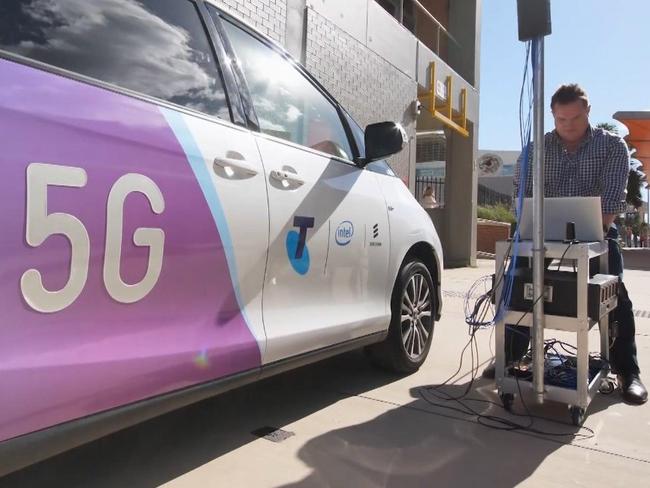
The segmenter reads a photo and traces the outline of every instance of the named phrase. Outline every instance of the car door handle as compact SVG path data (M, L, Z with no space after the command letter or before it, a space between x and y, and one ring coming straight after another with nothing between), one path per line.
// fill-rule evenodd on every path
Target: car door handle
M272 170L270 173L270 177L275 180L281 182L285 187L288 183L296 186L300 186L304 184L304 180L300 179L297 175L286 171L276 170Z
M235 159L226 157L218 157L214 159L214 165L224 169L227 172L237 172L242 173L246 175L252 176L257 174L259 171L244 160Z

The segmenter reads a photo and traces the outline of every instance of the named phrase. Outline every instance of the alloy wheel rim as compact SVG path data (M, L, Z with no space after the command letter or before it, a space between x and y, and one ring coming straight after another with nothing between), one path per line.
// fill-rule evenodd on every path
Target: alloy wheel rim
M402 294L401 307L401 316L400 320L402 340L405 351L411 360L418 360L422 355L432 330L431 326L432 308L431 291L428 282L422 274L416 272L409 280Z

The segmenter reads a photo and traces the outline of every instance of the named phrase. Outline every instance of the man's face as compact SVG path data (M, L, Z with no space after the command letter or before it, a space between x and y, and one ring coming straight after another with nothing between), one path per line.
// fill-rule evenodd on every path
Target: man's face
M578 100L567 104L555 104L552 110L553 115L557 132L563 141L570 143L574 143L580 141L584 136L589 124L588 116L589 116L590 107L585 105L582 100Z

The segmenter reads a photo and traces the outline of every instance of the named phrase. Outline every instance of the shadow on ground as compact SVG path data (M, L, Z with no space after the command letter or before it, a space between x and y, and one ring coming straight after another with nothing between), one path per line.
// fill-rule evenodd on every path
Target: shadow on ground
M146 422L55 457L0 479L0 487L151 487L159 486L256 439L252 431L264 426L282 427L308 416L340 400L362 394L368 402L391 403L373 396L372 390L396 381L399 377L378 371L370 366L361 352L353 352L236 390ZM411 388L412 402L394 408L367 422L328 432L305 443L298 457L312 469L312 475L289 487L345 487L474 486L478 480L485 486L512 487L530 476L549 454L570 441L572 436L537 436L494 430L478 424L475 418L448 408L461 406L456 402L444 402L431 396L431 387ZM504 416L524 424L528 419L510 416L499 406L487 402L497 400L493 384L482 380L472 385L469 397L481 400L465 402L480 413ZM553 433L576 433L576 427L536 420L535 427ZM565 406L543 410L545 415L564 421L568 420ZM618 399L605 397L596 399L590 408L591 412L606 408ZM457 397L468 385L452 385L444 388L446 394ZM524 413L520 403L516 403L515 410ZM442 405L431 405L423 397Z
M263 426L282 427L322 409L348 396L393 382L400 377L372 369L361 350L308 366L235 390L142 423L0 478L0 488L29 487L117 487L155 487L178 477L220 456L257 439L251 432ZM327 382L330 386L336 380L344 381L347 393L320 388L320 384Z
M339 487L350 486L360 487L473 487L478 484L488 487L513 487L530 477L550 453L571 442L578 445L591 436L590 431L570 425L566 405L548 403L543 406L529 406L529 411L534 417L531 428L538 432L515 428L502 420L529 427L531 420L520 400L516 401L512 415L504 411L498 400L493 383L480 380L473 384L469 394L462 402L443 400L462 396L469 385L454 385L440 389L435 386L412 388L413 402L400 406L364 423L328 432L306 443L299 451L299 458L312 469L311 475L296 483L288 484L283 488ZM602 410L620 401L616 395L598 397L590 406L589 414Z

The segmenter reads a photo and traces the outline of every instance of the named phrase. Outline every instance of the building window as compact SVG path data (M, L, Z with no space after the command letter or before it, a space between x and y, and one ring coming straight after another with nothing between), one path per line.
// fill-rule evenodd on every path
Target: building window
M444 207L445 201L446 154L446 139L443 130L437 130L417 133L416 146L416 177L415 194L418 201L421 201L428 187L431 187L438 207Z
M421 163L437 161L446 161L446 141L444 135L431 134L433 135L418 135L416 145L416 162Z
M381 6L390 14L394 17L399 20L400 12L401 8L402 0L377 0L377 3Z

